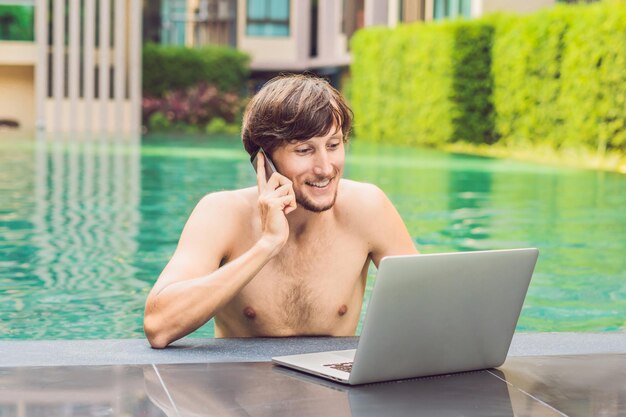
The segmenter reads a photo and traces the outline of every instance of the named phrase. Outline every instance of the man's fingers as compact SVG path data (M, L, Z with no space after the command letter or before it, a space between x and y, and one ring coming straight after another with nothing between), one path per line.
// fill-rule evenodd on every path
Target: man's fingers
M293 189L291 184L285 184L272 191L273 192L268 192L267 196L270 197L281 197L290 194L294 194Z
M265 161L263 153L259 151L257 154L257 183L260 194L267 186L267 182L265 168Z
M275 172L271 176L267 182L268 187L266 188L272 189L276 189L281 186L286 185L291 185L292 181L287 178L279 173Z
M297 206L297 204L295 200L295 195L294 197L284 209L284 213L287 214L288 214L293 211L296 210Z
M284 196L268 198L267 197L260 200L265 207L270 210L277 209L282 210L289 206L290 208L295 202L295 195L286 195Z
M265 176L265 156L259 153L257 157L257 181L259 192L260 201L263 201L263 205L270 207L279 207L286 215L297 208L292 181L279 173L274 172L268 181Z
M281 204L281 208L285 214L287 214L293 211L296 207L295 196L291 194L280 198L279 203Z

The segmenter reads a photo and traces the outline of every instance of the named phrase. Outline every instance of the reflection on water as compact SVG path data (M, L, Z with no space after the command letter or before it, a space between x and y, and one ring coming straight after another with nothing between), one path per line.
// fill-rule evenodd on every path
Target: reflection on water
M239 140L198 137L145 137L141 143L139 138L65 136L16 139L3 135L0 144L0 338L35 339L69 339L143 337L142 320L143 305L149 289L171 255L187 217L199 199L208 192L254 185L254 173ZM532 331L618 330L626 328L626 211L626 177L617 174L554 168L495 159L463 156L419 149L364 144L356 141L349 148L346 170L347 178L375 183L385 190L397 207L420 250L424 253L537 246L541 253L518 329ZM211 323L193 335L212 336ZM371 278L365 295L371 291Z
M365 144L354 144L348 174L354 179L377 183L386 191L397 206L420 250L427 253L449 251L537 247L541 252L518 328L524 331L604 331L626 328L626 229L626 176L612 173L565 169L497 159L448 154L434 151Z
M128 333L128 327L136 328L139 323L138 316L128 316L128 310L138 311L142 304L138 296L146 285L134 277L138 269L133 265L138 246L140 211L140 143L138 137L103 137L91 138L41 135L32 144L30 160L19 152L3 154L3 169L8 168L4 175L3 187L12 188L11 178L25 182L13 189L15 206L21 211L17 216L23 227L15 227L15 223L8 222L9 246L14 252L8 256L13 275L3 278L3 289L10 294L9 302L2 303L2 313L8 314L1 324L4 335L29 334L31 338L67 338L77 333L89 336L96 329L108 328L111 333ZM20 171L19 178L13 170Z

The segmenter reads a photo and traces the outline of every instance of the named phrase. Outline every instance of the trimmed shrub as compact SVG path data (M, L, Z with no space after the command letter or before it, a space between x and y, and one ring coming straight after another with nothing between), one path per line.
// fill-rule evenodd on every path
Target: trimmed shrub
M501 143L514 148L576 148L595 151L600 156L609 151L625 152L626 146L626 2L608 0L601 3L557 6L527 16L493 15L478 20L402 25L395 29L370 28L357 32L352 41L353 54L351 96L357 135L373 141L440 146L457 141L479 144Z
M166 131L171 129L172 123L168 119L161 111L157 111L150 116L148 120L147 126L150 131Z
M561 80L562 88L558 102L564 121L562 132L564 146L584 144L591 148L595 148L600 156L607 150L616 150L626 151L626 1L594 4L580 10L564 37Z
M497 111L497 133L506 143L514 145L547 145L553 148L585 148L596 151L600 155L611 149L625 150L626 141L626 39L626 3L609 1L590 5L560 6L523 18L504 17L497 21L493 71L496 82L495 104Z
M355 134L370 140L409 144L432 144L450 139L453 129L449 118L442 117L450 112L449 96L451 87L450 68L450 55L441 52L452 39L441 25L426 27L420 23L408 26L401 26L396 29L374 28L357 32L352 40L353 62L351 69L352 77L352 104L355 115Z
M392 33L388 29L380 27L374 27L370 29L357 32L352 39L351 48L353 52L353 61L351 67L352 82L350 87L352 108L355 114L364 116L355 118L355 124L353 128L355 134L366 136L372 140L381 139L381 132L384 122L377 117L379 107L382 103L381 96L381 77L383 70L381 64L382 60L377 59L382 51L382 40Z
M494 101L496 112L496 131L499 138L507 145L526 147L533 145L551 144L558 147L562 141L560 131L565 121L558 103L563 88L561 79L564 38L573 17L570 6L558 6L532 15L521 17L503 16L499 19L494 19L496 34L493 49L493 71L495 84Z
M491 57L492 27L481 22L464 22L402 25L393 30L374 29L359 31L353 39L352 46L354 61L352 67L353 83L352 87L353 107L356 121L355 128L357 134L373 140L382 140L407 144L435 145L459 140L491 142L493 137Z
M492 46L494 30L492 25L480 21L469 23L463 22L458 24L453 28L454 34L454 44L452 52L452 65L453 69L452 86L452 97L453 107L452 121L454 128L453 139L473 143L493 143L496 139L494 133L493 89L494 83L491 71L492 59Z
M198 48L191 48L146 44L143 49L143 92L145 96L158 97L163 97L167 91L183 89L203 82L215 85L220 91L240 93L244 91L249 75L249 55L232 48L213 46Z
M205 127L205 132L208 134L236 134L240 133L240 125L235 123L227 123L223 118L216 117L211 120Z
M164 98L156 98L144 97L143 102L143 123L149 127L158 128L162 127L167 128L167 123L161 119L164 117L171 126L182 125L197 126L203 126L216 118L222 119L226 123L237 123L245 103L237 93L222 93L215 86L205 83L185 89L174 90L166 93Z

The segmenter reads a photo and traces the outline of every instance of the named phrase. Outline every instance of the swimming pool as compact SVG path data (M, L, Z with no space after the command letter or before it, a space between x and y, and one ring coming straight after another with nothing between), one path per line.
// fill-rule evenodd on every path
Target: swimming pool
M0 144L0 339L79 339L143 337L142 324L143 305L148 292L173 251L185 221L197 201L207 192L254 185L254 173L237 138L212 138L188 136L147 136L142 139L62 137L17 137L1 133ZM606 331L626 329L626 176L610 173L558 168L494 159L451 154L429 150L366 144L355 140L350 147L346 168L347 178L375 183L384 189L398 208L420 251L426 253L535 246L541 253L518 327L519 331ZM192 334L198 337L212 336L211 324Z

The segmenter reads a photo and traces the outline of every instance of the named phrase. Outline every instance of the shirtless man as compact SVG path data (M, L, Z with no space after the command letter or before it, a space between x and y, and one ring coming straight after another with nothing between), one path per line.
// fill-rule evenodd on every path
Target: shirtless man
M345 157L345 148L352 121L352 113L340 94L324 80L306 76L283 76L271 80L255 95L246 108L242 129L244 147L250 154L262 147L278 170L267 180L262 154L258 158L256 187L212 193L204 197L194 209L184 228L177 249L155 284L147 299L144 320L145 333L152 347L162 348L197 329L215 317L215 337L315 336L354 336L358 324L370 260L377 266L384 256L418 253L399 214L384 193L374 185L342 179Z

